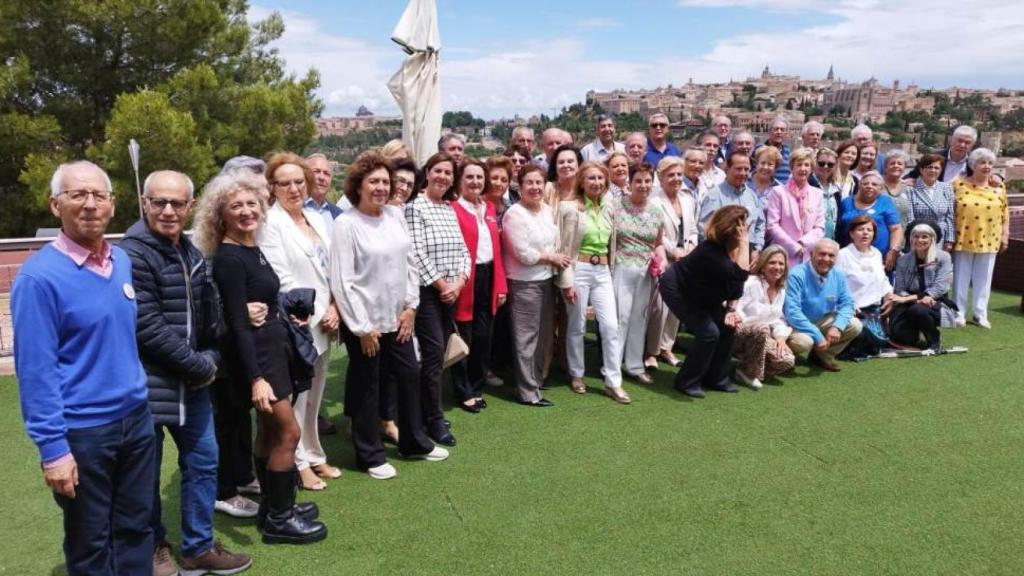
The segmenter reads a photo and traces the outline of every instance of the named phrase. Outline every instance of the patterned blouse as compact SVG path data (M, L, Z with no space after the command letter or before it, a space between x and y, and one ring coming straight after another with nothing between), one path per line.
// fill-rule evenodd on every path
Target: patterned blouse
M429 286L439 279L452 281L461 276L470 277L471 259L453 208L446 202L436 204L428 199L425 193L422 193L405 206L405 213L419 274L420 286Z
M954 211L956 231L954 250L975 253L995 253L999 251L1001 243L1003 225L1009 220L1009 206L1005 187L993 188L987 184L979 188L966 179L960 178L953 182L956 206Z
M615 238L615 249L613 257L615 264L633 267L646 268L652 259L658 237L664 222L658 206L650 200L642 207L636 207L625 194L616 201L612 220Z

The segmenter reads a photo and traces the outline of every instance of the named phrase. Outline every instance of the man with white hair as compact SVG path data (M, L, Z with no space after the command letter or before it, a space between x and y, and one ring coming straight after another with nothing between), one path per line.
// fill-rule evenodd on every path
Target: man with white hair
M742 130L733 137L729 152L730 153L735 151L744 153L748 158L752 158L755 142L753 134L746 130Z
M581 155L585 161L590 160L596 161L604 163L613 152L624 152L625 149L623 143L614 141L615 133L615 123L613 118L609 115L602 114L597 117L597 138L592 142L585 146L581 150Z
M876 170L880 173L884 173L885 169L885 155L874 141L872 128L862 123L854 127L851 131L851 138L858 149L868 145L874 145L876 150Z
M244 570L252 563L248 555L231 553L214 541L213 518L217 493L218 452L210 390L220 357L216 332L219 314L200 303L213 301L213 279L202 254L183 232L194 198L194 184L185 174L167 170L150 173L143 186L144 217L129 228L119 246L131 257L133 282L137 298L137 338L139 355L148 379L149 404L155 426L155 443L152 526L154 542L153 576L171 576L179 573L161 516L160 477L164 429L171 434L178 452L181 519L181 569L187 572L235 573ZM239 496L242 517L256 516L256 504Z
M951 182L961 176L971 177L973 172L968 165L968 156L977 141L978 133L976 129L967 125L960 125L952 133L948 147L938 152L943 158L943 167L938 180L945 182ZM919 170L916 168L906 175L908 179L917 179L920 175Z
M533 163L541 168L546 172L556 149L561 146L567 143L571 143L571 137L567 138L568 133L561 129L556 127L552 127L545 129L542 133L542 153L533 158Z
M303 204L303 208L317 212L322 217L329 239L333 230L333 220L343 212L344 207L332 204L327 198L331 190L333 172L330 162L324 154L316 153L306 157L306 162L314 174L315 181L313 186L308 186L309 194Z
M534 129L520 125L513 129L510 141L512 146L518 145L524 149L532 156L536 148Z
M801 139L803 147L806 147L816 151L820 146L824 131L824 126L819 122L812 120L805 123L801 130Z
M449 132L440 138L438 144L438 151L447 153L452 157L457 168L461 164L464 154L466 139L464 135L454 132Z
M834 267L840 246L832 239L822 239L815 244L810 260L794 267L788 275L784 308L786 320L794 330L786 342L797 357L807 356L809 361L828 371L836 372L840 369L834 358L862 331L862 325L855 315L855 304L844 274Z
M647 144L646 142L647 138L645 134L641 132L632 132L626 136L624 143L625 152L632 164L639 164L645 161L646 149Z
M720 146L713 161L716 166L720 166L725 163L727 154L732 143L731 135L732 127L732 121L727 115L716 115L712 122L712 130L718 135Z
M680 151L674 144L667 139L669 123L667 115L660 113L655 113L649 117L649 135L646 148L645 161L652 166L658 166L661 160L667 156L681 156Z
M19 270L13 286L10 302L15 334L14 355L23 419L29 436L38 448L43 479L63 512L63 550L68 574L151 574L153 569L153 530L150 522L153 501L155 438L144 371L139 356L136 337L136 298L129 255L103 238L114 212L114 196L108 174L91 162L81 161L60 165L51 178L50 212L62 222L57 238L32 255Z

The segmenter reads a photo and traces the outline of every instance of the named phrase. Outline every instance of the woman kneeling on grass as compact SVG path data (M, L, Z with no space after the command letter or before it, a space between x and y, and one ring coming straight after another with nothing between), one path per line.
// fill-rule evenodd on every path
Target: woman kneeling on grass
M736 334L735 355L741 362L735 373L738 380L753 389L760 389L765 379L791 370L795 362L795 357L786 342L792 331L784 317L785 287L788 267L786 250L780 246L772 244L761 252L744 286L744 291L737 308L744 320Z

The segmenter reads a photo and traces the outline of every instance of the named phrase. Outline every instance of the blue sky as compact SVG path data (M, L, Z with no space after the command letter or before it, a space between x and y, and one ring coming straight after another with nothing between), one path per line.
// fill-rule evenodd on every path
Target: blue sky
M438 0L443 102L444 109L468 109L486 118L549 112L583 99L587 89L644 88L683 83L691 77L697 82L725 81L758 74L766 63L776 72L821 78L833 63L839 76L859 82L873 75L883 82L915 82L924 87L962 86L1024 88L1024 5L1014 0L830 0L644 0L629 2L598 0L484 2L465 0ZM282 3L266 0L253 5L249 16L257 19L276 9L285 17L286 34L276 45L289 67L299 73L313 66L321 73L325 115L349 115L362 103L381 115L397 110L384 85L400 64L404 54L388 39L406 3L400 0L317 2L301 0Z

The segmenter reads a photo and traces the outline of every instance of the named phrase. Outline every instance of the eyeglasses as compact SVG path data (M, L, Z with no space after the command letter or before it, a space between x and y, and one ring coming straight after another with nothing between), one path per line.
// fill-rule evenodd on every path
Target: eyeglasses
M830 168L835 166L837 162L832 162L818 161L817 163L818 167L823 168Z
M113 199L113 195L110 191L106 191L85 189L74 189L70 190L63 190L60 194L65 195L72 202L78 204L84 204L90 195L97 204L107 204Z
M651 123L650 126L652 128L665 128L669 127L667 123Z
M161 212L165 210L167 206L171 206L174 211L179 213L184 211L190 206L190 201L175 200L171 199L145 197L152 209L158 212Z
M281 189L287 189L293 186L301 188L305 187L306 181L303 179L296 179L289 181L275 181L274 184L277 187Z

